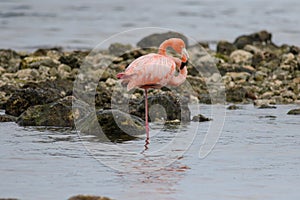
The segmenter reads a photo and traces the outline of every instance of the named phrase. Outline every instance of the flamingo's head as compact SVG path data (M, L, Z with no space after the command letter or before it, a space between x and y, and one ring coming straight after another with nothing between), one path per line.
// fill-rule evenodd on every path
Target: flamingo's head
M189 57L188 53L186 49L185 44L183 40L178 38L173 38L169 39L171 41L169 41L171 45L170 45L175 51L181 55L181 64L180 69L182 69L187 65Z

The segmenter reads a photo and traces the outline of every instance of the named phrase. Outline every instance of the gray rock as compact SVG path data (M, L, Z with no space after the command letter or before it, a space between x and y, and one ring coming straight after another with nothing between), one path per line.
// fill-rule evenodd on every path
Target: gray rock
M233 51L230 55L230 59L235 63L251 64L253 55L250 53L244 50L235 50L237 51Z
M169 31L171 32L162 33L158 33L152 34L144 38L137 43L137 46L141 48L159 47L160 44L164 41L170 38L181 38L185 43L187 47L188 45L188 41L187 37L180 33Z
M115 56L120 56L124 54L126 52L132 50L132 46L129 44L125 44L127 45L119 43L118 43L114 43L110 45L108 49L110 54L114 55Z

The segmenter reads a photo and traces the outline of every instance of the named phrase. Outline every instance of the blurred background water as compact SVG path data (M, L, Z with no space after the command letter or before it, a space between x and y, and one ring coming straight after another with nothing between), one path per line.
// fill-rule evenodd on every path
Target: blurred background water
M273 33L273 39L276 44L286 43L300 46L300 2L296 0L288 0L284 1L278 0L229 0L225 1L219 0L172 0L161 1L157 0L149 1L130 0L126 1L120 0L91 0L87 1L75 0L53 0L49 1L31 0L0 0L0 47L24 50L33 50L38 47L53 46L60 46L73 49L92 48L109 37L120 32L136 28L149 27L156 27L172 29L200 41L216 41L222 39L232 41L241 34L247 34L265 29ZM130 34L119 38L120 42L135 44L145 35Z

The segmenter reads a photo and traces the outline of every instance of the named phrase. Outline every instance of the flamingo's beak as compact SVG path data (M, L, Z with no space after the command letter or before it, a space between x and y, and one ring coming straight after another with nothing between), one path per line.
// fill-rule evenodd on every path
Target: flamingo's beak
M182 51L182 58L185 63L189 58L188 52L187 52L186 48L183 48Z
M189 56L187 51L186 48L183 48L182 51L182 57L181 60L182 58L181 62L182 60L181 64L180 69L181 71L188 63Z

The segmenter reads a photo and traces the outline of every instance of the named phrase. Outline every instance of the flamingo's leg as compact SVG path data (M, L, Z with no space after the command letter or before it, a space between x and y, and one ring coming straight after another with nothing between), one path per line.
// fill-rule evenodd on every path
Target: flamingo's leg
M145 121L146 135L146 139L149 140L149 129L148 114L148 98L147 89L145 89Z

